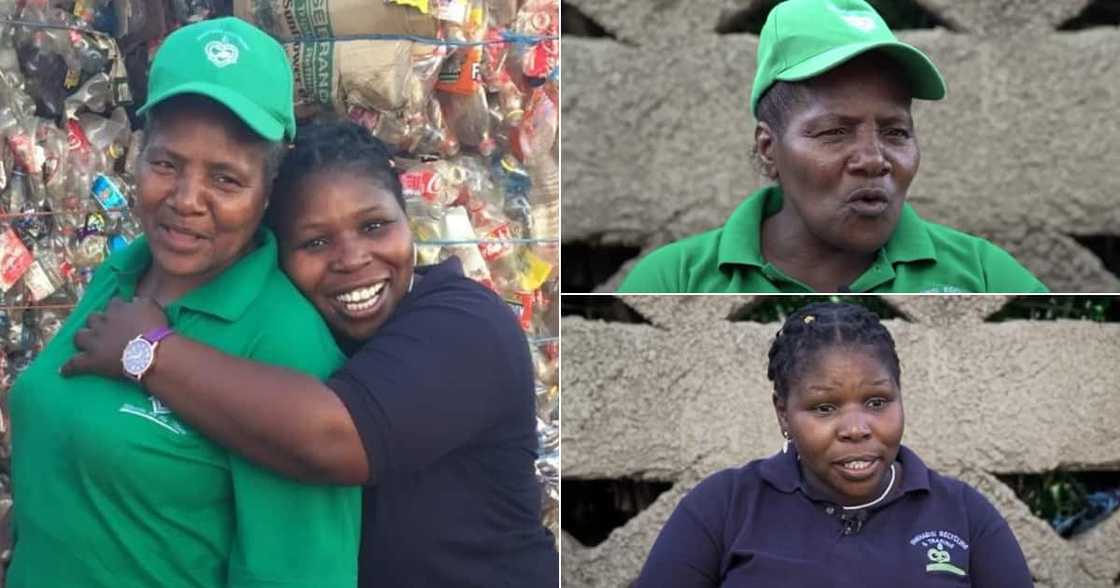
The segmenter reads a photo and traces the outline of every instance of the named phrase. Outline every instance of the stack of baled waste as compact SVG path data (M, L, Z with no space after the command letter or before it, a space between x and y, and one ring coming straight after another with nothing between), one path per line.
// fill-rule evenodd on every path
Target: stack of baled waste
M0 424L0 512L9 508L7 391L11 382L55 334L99 264L111 252L125 246L140 233L130 211L135 138L126 109L133 102L123 59L114 36L94 28L111 4L0 0L0 411L4 412Z
M284 45L293 64L297 116L302 120L342 115L364 126L394 149L422 265L457 255L469 276L497 292L507 302L529 338L536 367L540 450L538 466L546 524L558 535L559 497L558 267L559 261L558 101L559 87L559 0L231 0L126 0L0 0L0 413L0 514L11 505L8 489L7 389L59 328L100 262L141 234L133 215L135 164L142 138L135 109L143 103L148 66L163 37L184 24L231 13L268 31Z

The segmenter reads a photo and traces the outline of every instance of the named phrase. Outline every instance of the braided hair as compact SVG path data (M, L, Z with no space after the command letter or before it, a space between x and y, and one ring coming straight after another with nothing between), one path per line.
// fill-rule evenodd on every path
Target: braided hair
M838 303L813 303L798 310L789 316L775 338L770 349L767 376L774 384L775 393L782 401L787 399L791 382L798 377L810 363L815 354L823 349L840 346L857 347L871 351L885 364L896 385L900 385L900 366L893 338L874 313L859 305Z
M334 172L348 172L366 177L393 194L394 198L404 212L405 206L401 183L388 148L382 141L371 135L369 131L355 123L343 120L331 120L305 124L298 129L297 138L282 164L265 218L265 223L276 231L288 217L288 212L296 196L295 189L302 180L313 173Z

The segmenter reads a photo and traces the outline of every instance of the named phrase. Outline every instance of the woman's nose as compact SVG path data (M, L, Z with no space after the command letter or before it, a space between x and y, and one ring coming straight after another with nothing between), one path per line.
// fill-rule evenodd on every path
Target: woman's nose
M839 436L843 439L848 440L861 440L869 437L871 433L871 429L867 419L860 415L854 415L840 422Z
M370 257L369 252L355 239L344 238L339 240L332 260L335 271L346 272L351 272L360 269L370 262Z
M879 136L874 132L861 133L857 140L848 163L849 171L873 177L883 176L889 174L891 170L891 164L885 155Z
M177 214L186 216L199 213L204 209L203 181L186 174L179 177L176 182L173 197L168 202Z

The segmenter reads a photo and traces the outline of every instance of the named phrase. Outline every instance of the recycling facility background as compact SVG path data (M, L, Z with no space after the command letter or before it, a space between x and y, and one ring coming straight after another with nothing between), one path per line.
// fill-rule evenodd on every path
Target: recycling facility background
M1120 59L1120 3L1110 0L873 0L872 4L922 12L932 28L896 30L897 37L928 54L949 84L948 98L938 102L915 101L914 112L923 158L908 198L923 218L987 238L1009 251L1056 292L1120 292L1120 174L1115 173L1120 151ZM623 0L564 0L564 65L569 74L563 99L563 247L601 257L601 252L624 250L627 262L598 270L607 274L591 283L579 283L581 291L613 292L636 259L659 245L721 225L740 201L764 183L751 165L754 123L749 110L749 93L755 71L757 35L742 31L775 3L771 0L697 0L686 2ZM578 266L569 259L563 290L571 293Z
M536 366L540 455L538 467L545 524L557 533L559 489L558 289L559 235L558 103L559 99L559 2L555 0L0 0L0 413L0 516L11 508L7 396L9 386L59 328L100 262L138 236L141 228L131 214L142 123L134 111L144 103L149 63L164 36L187 23L232 14L254 23L282 42L294 67L297 118L345 116L369 129L394 149L422 265L458 255L468 275L497 291L509 304L527 334Z
M779 452L782 439L771 402L772 385L766 378L767 352L781 322L759 322L742 318L766 299L746 296L620 296L638 318L623 323L567 314L561 319L564 335L564 516L562 535L562 585L570 588L629 586L638 574L658 533L682 497L707 475ZM994 504L1015 532L1039 588L1105 588L1120 585L1120 512L1113 512L1081 533L1065 538L1029 508L1003 478L1027 474L1044 476L1055 471L1089 473L1110 480L1108 495L1120 500L1120 373L1116 368L1120 350L1120 323L1067 320L992 320L1013 299L1003 296L897 296L884 298L897 317L884 320L898 347L906 420L903 441L932 468L972 484ZM576 539L571 523L582 506L572 484L601 481L661 483L664 492L599 542ZM565 296L565 307L579 305L577 297ZM616 501L635 500L618 493Z

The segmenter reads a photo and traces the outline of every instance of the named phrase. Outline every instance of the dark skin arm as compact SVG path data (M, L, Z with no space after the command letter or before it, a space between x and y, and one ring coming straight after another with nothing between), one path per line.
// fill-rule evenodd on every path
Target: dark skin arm
M355 485L367 483L370 477L366 453L348 411L334 392L322 382L298 372L229 355L174 333L159 343L153 365L142 378L145 390L165 403L177 416L211 439L254 462L292 478L307 482ZM168 323L163 310L153 300L139 298L129 303L114 298L103 313L93 313L73 340L79 352L62 367L62 376L93 374L111 378L125 378L120 359L128 340Z

